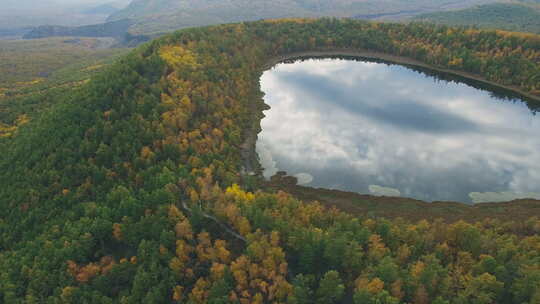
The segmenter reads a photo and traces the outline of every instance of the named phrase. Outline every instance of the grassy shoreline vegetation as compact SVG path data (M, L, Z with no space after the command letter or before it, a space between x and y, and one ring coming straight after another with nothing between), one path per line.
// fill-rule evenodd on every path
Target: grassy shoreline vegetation
M242 156L253 130L258 130L264 104L258 81L266 63L277 56L333 48L367 50L411 58L435 66L476 74L490 81L516 87L533 95L539 95L540 36L415 24L385 24L333 19L289 19L243 23L183 30L145 44L96 75L89 82L61 96L45 114L19 128L15 136L1 146L0 167L0 300L4 303L442 303L537 303L540 298L540 234L539 208L531 208L530 219L516 221L485 218L477 222L412 221L400 218L388 219L368 215L352 215L315 203L304 203L286 193L260 190L258 177L242 173L247 166Z
M504 221L508 220L508 215L512 214L512 220L526 222L535 214L539 213L540 201L532 199L522 199L509 202L483 203L476 203L471 205L462 203L445 201L427 202L405 197L390 197L369 195L331 189L316 188L298 185L289 177L274 177L271 181L267 181L264 186L267 191L284 191L305 202L318 202L328 208L336 208L350 214L360 216L367 215L392 219L405 218L409 221L414 222L425 220L439 219L451 224L462 220L468 222L480 222L486 219Z

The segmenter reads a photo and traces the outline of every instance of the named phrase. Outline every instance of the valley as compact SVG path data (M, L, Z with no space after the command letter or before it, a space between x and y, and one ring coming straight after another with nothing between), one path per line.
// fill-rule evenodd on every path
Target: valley
M82 14L76 16L95 16L94 22L82 20L78 23L59 23L45 19L11 22L4 24L0 21L0 37L4 35L12 37L15 30L26 38L42 38L56 36L113 37L122 38L126 35L152 37L183 28L244 21L253 21L262 19L300 17L316 17L329 16L365 19L398 21L403 20L426 13L453 10L472 7L476 5L496 2L498 0L476 0L472 1L456 0L439 0L435 1L417 0L404 2L399 0L379 1L367 1L359 0L347 1L309 0L305 1L289 0L283 0L270 2L258 0L254 1L237 0L221 2L209 1L135 0L128 4L120 1L108 5L113 9L99 10L104 6L86 7ZM73 18L58 17L54 20L73 20ZM11 16L7 15L3 20L7 21ZM103 15L106 11L109 15Z

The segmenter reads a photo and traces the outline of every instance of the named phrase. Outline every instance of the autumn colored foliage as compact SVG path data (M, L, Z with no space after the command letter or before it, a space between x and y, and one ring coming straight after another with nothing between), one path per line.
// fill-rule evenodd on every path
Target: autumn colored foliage
M540 299L540 221L534 217L521 224L519 233L496 221L446 223L440 220L412 222L405 219L385 219L366 215L355 216L314 203L305 203L282 191L274 193L259 190L257 177L249 174L244 152L250 134L257 131L264 106L258 80L266 63L278 56L310 50L360 49L411 57L426 63L467 72L532 93L539 89L540 37L412 24L382 24L332 19L263 21L183 30L145 44L58 102L51 111L19 128L17 135L0 146L0 277L0 303L342 303L537 303Z

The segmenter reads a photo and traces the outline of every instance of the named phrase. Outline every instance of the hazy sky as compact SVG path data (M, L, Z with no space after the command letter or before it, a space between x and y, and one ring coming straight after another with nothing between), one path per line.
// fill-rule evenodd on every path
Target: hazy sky
M97 6L101 4L110 3L119 8L125 7L131 0L35 0L0 0L0 29L12 29L52 24L56 25L75 26L90 24L103 23L106 19L107 15L101 15L81 14L85 10Z
M121 3L126 4L130 2L130 0L43 0L39 1L33 0L2 0L0 6L4 9L15 10L19 9L24 10L32 9L30 10L41 9L51 9L55 6L68 7L75 7L85 5L92 5L108 3Z

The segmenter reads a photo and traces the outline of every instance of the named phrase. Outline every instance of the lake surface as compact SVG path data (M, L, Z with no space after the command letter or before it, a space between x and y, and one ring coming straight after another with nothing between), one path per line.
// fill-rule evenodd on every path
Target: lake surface
M503 201L519 198L540 198L540 118L531 111L524 102L500 98L496 93L475 88L465 83L445 81L427 74L398 65L335 58L331 59L311 59L280 64L262 74L261 83L266 102L270 107L261 123L262 129L257 144L257 150L265 177L270 177L281 169L299 178L299 183L308 186L351 191L367 194L410 197L428 201L453 201L470 202Z

